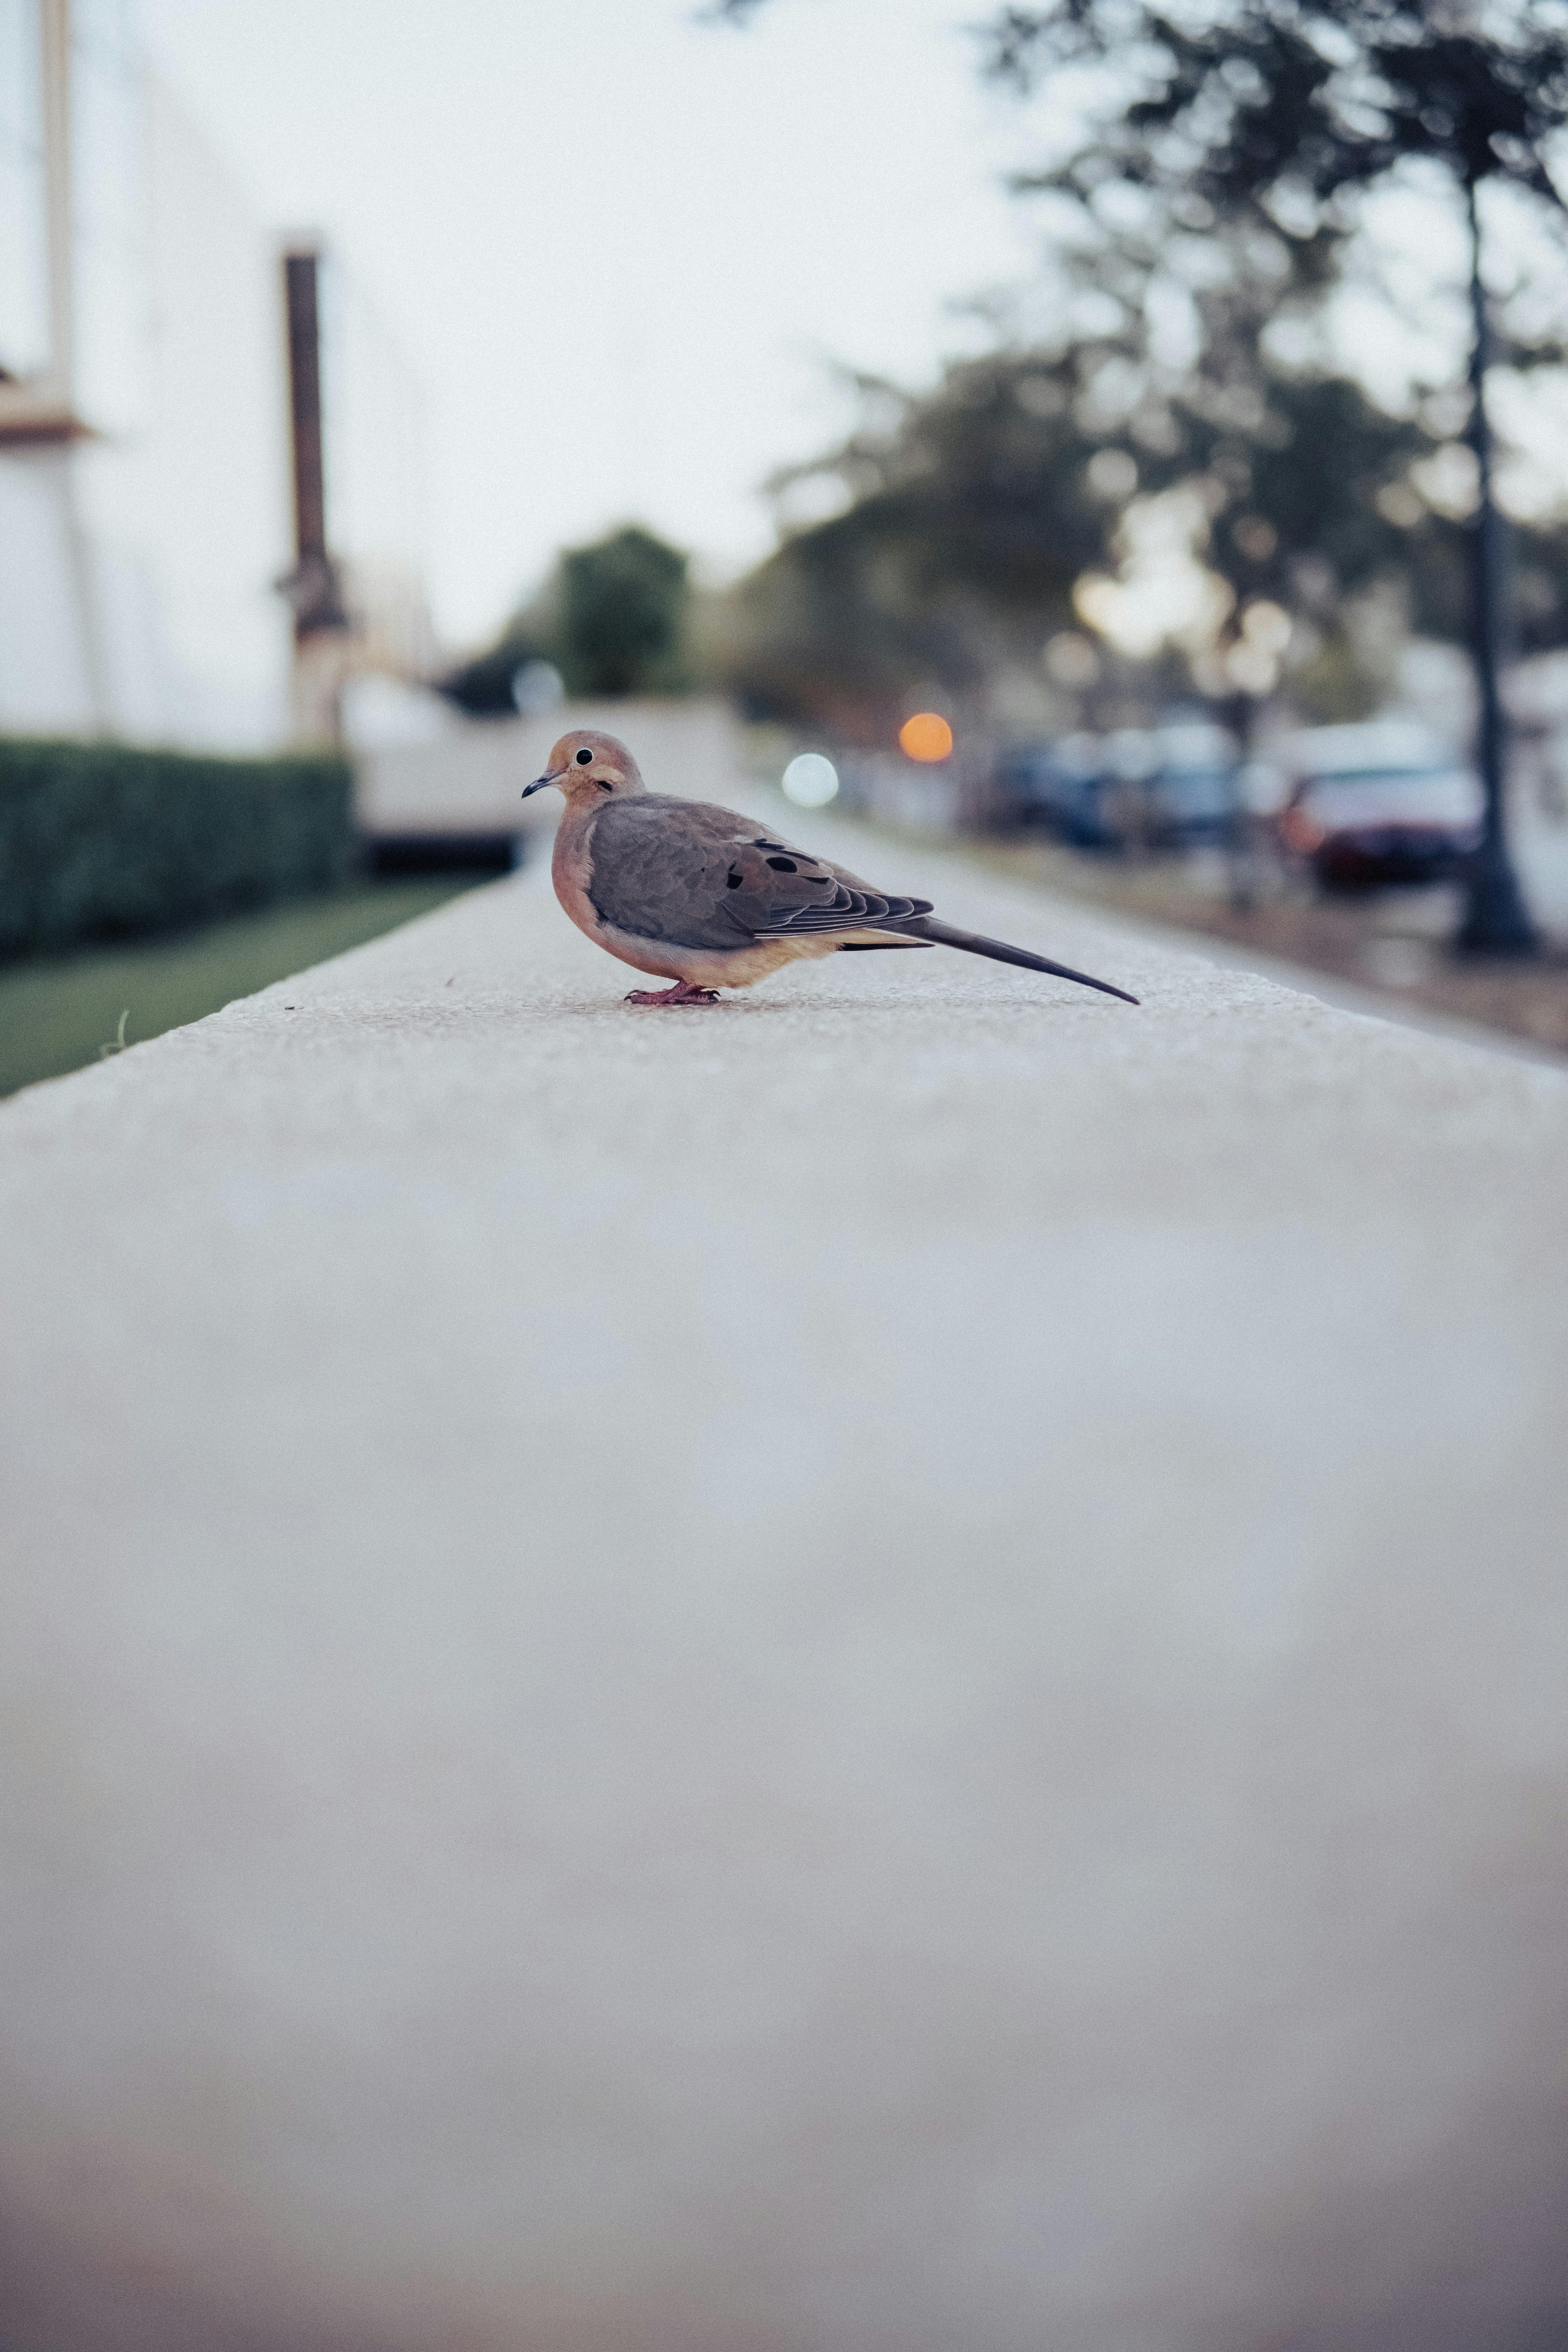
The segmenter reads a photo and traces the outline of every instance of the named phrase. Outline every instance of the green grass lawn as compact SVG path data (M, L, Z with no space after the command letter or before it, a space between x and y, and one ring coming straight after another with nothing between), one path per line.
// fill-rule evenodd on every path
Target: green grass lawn
M138 1043L203 1017L230 1003L393 929L473 886L472 875L435 878L362 882L315 898L260 910L187 932L0 966L0 1096L94 1062L117 1041L124 1015L123 1043Z

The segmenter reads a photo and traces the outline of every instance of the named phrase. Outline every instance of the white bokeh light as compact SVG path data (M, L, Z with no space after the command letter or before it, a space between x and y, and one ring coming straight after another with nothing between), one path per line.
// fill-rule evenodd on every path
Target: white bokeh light
M831 761L818 753L804 753L792 760L784 772L782 787L786 797L796 805L810 808L823 807L836 796L840 786L837 773Z

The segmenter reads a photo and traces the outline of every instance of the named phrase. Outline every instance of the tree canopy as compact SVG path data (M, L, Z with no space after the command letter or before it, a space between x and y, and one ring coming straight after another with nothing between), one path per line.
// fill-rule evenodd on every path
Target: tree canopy
M510 617L494 644L443 680L443 690L475 716L511 715L515 708L512 686L519 669L531 661L547 660L556 665L570 693L608 697L676 690L686 683L686 637L689 600L688 558L639 525L627 525L592 544L563 551L547 585Z
M1464 476L1441 405L1393 416L1346 377L1290 372L1258 356L1210 354L1211 368L1161 374L1131 329L1055 350L1007 349L952 366L930 394L902 395L885 384L865 384L866 422L839 447L780 477L777 488L832 485L844 509L791 536L740 592L730 673L756 708L791 718L811 717L866 740L885 738L894 708L926 683L970 695L999 664L1035 661L1050 633L1082 626L1074 595L1088 574L1116 571L1133 503L1184 492L1201 561L1224 582L1232 602L1232 637L1251 604L1268 599L1298 620L1298 661L1310 703L1321 654L1325 716L1348 716L1342 698L1361 695L1347 626L1355 601L1381 584L1397 589L1418 632L1460 642L1468 626ZM1527 648L1568 641L1568 560L1557 533L1521 529L1521 640Z
M1168 8L1142 0L1057 0L1046 8L1005 7L988 28L990 70L1026 88L1047 71L1110 58L1141 93L1119 100L1048 180L1092 204L1110 176L1169 191L1224 214L1258 205L1274 226L1298 236L1334 222L1334 205L1414 157L1442 165L1464 186L1504 178L1556 207L1561 204L1544 152L1568 113L1568 16L1559 0L1498 0L1483 8L1434 0L1248 0Z
M984 29L985 69L1022 89L1071 76L1054 122L1078 127L1018 187L1047 198L1057 329L1043 350L1015 344L952 370L931 394L906 400L868 385L872 422L807 469L835 480L847 510L790 540L751 587L750 677L797 700L816 667L829 699L888 696L926 676L958 688L1004 637L1071 623L1075 580L1115 566L1131 502L1184 487L1194 495L1200 557L1230 591L1232 636L1259 598L1282 604L1300 624L1297 643L1344 644L1346 604L1378 583L1396 583L1420 632L1460 640L1469 623L1468 470L1454 384L1416 386L1403 414L1388 414L1332 360L1321 327L1364 192L1412 157L1445 170L1458 188L1506 180L1557 216L1545 152L1568 95L1568 10L1552 0L1500 0L1482 13L1399 0L1194 0L1183 9L1134 0L1061 0L1043 8L1007 7ZM1568 565L1558 532L1541 524L1520 530L1519 639L1528 646L1568 638ZM1560 341L1538 329L1508 346L1515 363L1562 356Z
M634 524L590 546L566 551L561 559L558 639L558 661L570 691L612 696L667 688L679 682L682 633L688 593L688 558L645 530Z

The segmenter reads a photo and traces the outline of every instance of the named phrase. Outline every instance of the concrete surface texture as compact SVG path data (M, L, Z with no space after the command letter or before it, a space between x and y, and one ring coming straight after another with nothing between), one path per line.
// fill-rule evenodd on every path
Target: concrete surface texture
M790 830L969 923L1134 986L1143 1009L942 951L835 959L701 1012L629 1012L624 972L567 926L540 864L364 950L0 1110L5 1572L1 2341L16 2352L1544 2352L1568 2330L1564 1318L1568 1077L1343 1013L907 848L872 847L795 814Z

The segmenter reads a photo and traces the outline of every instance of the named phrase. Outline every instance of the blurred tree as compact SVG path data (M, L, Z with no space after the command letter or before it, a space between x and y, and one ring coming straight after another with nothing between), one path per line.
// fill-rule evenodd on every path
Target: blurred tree
M932 394L908 396L878 381L861 383L866 421L839 448L775 477L774 490L836 498L843 510L792 536L735 593L721 668L759 712L819 721L854 740L886 740L894 709L927 681L964 696L1004 659L1033 661L1050 633L1078 626L1074 594L1087 574L1113 570L1132 500L1184 489L1200 519L1200 553L1235 599L1227 647L1248 652L1239 623L1265 599L1296 616L1314 672L1300 698L1323 715L1348 716L1373 687L1357 669L1347 615L1379 583L1403 583L1417 625L1438 635L1463 634L1464 528L1416 487L1450 443L1442 419L1389 415L1344 378L1296 375L1261 361L1245 379L1227 367L1219 398L1220 341L1205 341L1210 370L1156 368L1134 334L1081 338L1065 352L1005 351L951 367ZM1568 571L1561 541L1542 532L1530 541L1538 580L1531 642L1568 638Z
M1083 434L1072 414L1082 363L1078 357L1002 354L952 368L933 394L916 398L874 378L858 381L865 421L844 446L808 464L783 470L769 487L787 500L806 486L842 503L842 511L795 534L737 591L726 668L752 708L772 716L816 719L854 741L886 741L910 695L930 687L959 697L974 689L1014 636L1035 656L1046 629L1073 623L1073 585L1089 564L1110 560L1115 507L1089 483L1086 469L1100 444Z
M561 558L557 660L571 692L617 697L638 691L669 690L686 682L682 663L683 634L689 591L687 557L639 527L628 526L594 545L568 551Z
M509 716L515 712L514 686L518 672L532 661L554 663L573 694L617 697L636 692L679 692L690 683L685 653L689 601L688 558L638 526L626 526L595 544L563 551L544 588L510 615L493 645L442 678L439 688L475 717Z
M1221 223L1235 235L1252 233L1286 257L1288 281L1321 280L1353 223L1353 200L1403 164L1417 163L1443 175L1463 205L1469 238L1473 331L1469 441L1475 462L1476 509L1470 532L1471 644L1480 698L1479 761L1487 792L1487 835L1471 871L1464 943L1493 951L1527 952L1536 942L1507 851L1503 788L1503 724L1497 678L1504 632L1504 552L1495 498L1486 386L1495 344L1482 272L1482 184L1506 182L1557 215L1563 210L1545 152L1568 114L1568 25L1559 0L1224 0L1172 16L1143 0L1056 0L1044 9L1005 7L991 26L991 71L1026 89L1046 76L1098 68L1110 100L1068 153L1032 183L1068 201L1086 225L1129 215L1197 232Z
M1017 183L1056 199L1062 273L1093 338L1122 347L1116 363L1158 413L1158 352L1173 296L1199 330L1182 404L1188 424L1216 437L1211 475L1231 512L1209 547L1237 596L1235 654L1246 654L1246 598L1300 558L1301 538L1265 512L1270 478L1279 504L1340 544L1339 585L1372 552L1384 525L1422 535L1406 565L1419 619L1452 629L1461 576L1481 710L1479 755L1487 793L1486 839L1471 870L1464 942L1496 951L1528 951L1535 939L1506 850L1500 656L1516 634L1549 641L1561 616L1564 565L1554 533L1532 530L1519 616L1510 613L1486 389L1497 346L1482 268L1483 184L1503 183L1557 222L1563 213L1547 152L1568 116L1568 14L1562 0L1194 0L1174 14L1148 0L1052 0L1045 7L1004 6L986 29L988 71L1026 89L1064 76L1057 122L1080 125L1055 163ZM1360 400L1359 424L1381 430L1355 387L1303 389L1293 420L1265 338L1306 319L1331 287L1363 193L1410 164L1446 183L1462 207L1469 239L1471 517L1424 495L1406 467L1367 497L1337 495L1344 445L1333 442L1323 471L1309 470L1316 428ZM1514 364L1563 359L1560 335L1513 336ZM762 0L714 0L710 15L741 25ZM1321 493L1339 512L1331 534L1309 510ZM1191 455L1179 435L1167 456ZM1279 465L1261 462L1272 436Z

